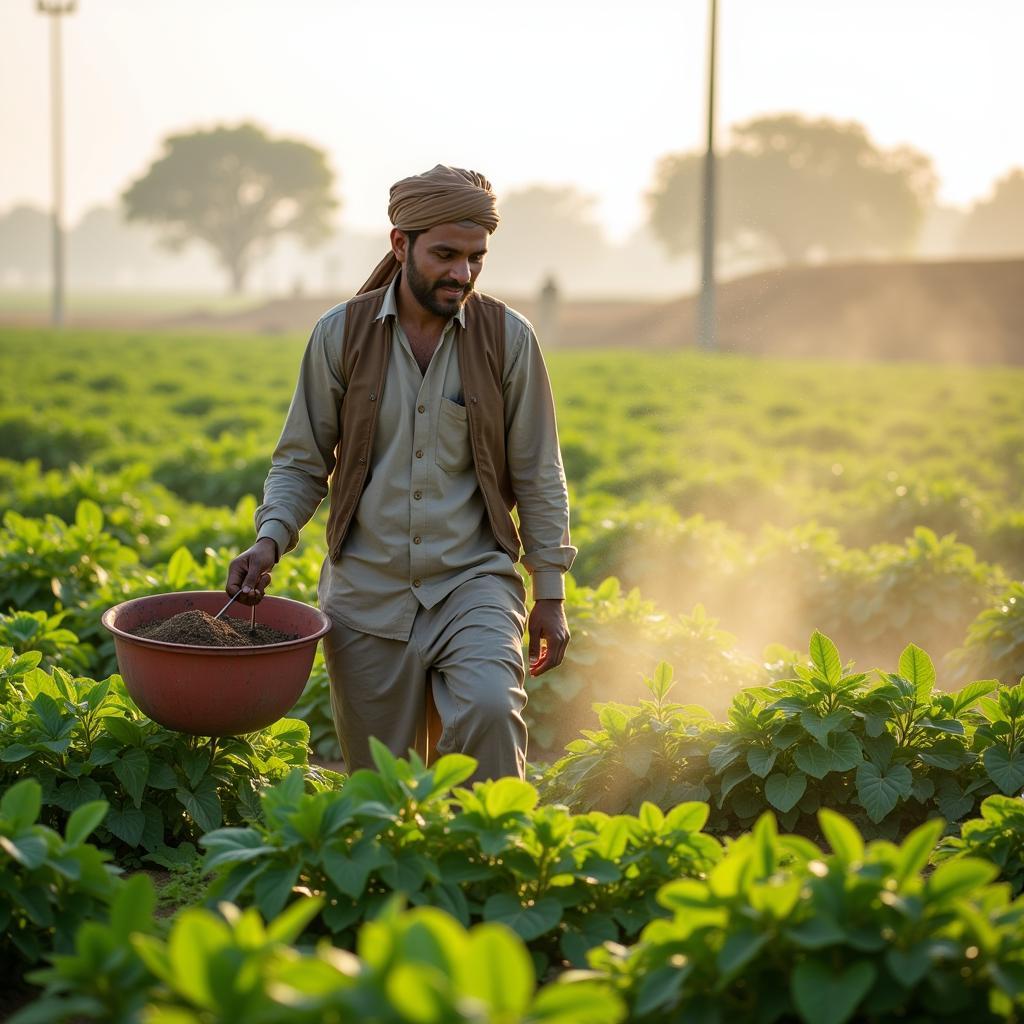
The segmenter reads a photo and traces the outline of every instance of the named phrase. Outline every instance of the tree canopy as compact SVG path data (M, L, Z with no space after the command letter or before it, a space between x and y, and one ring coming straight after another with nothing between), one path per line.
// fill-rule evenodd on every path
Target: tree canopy
M959 236L961 251L974 255L1019 255L1024 252L1024 170L1015 168L997 182L990 197L974 204L967 217Z
M905 254L910 250L936 184L929 157L906 146L886 150L875 145L860 124L808 119L794 113L757 118L732 127L730 145L719 157L717 240L732 250L759 249L779 262L795 263L811 259ZM682 255L698 246L703 153L692 152L665 156L656 167L655 183L647 195L651 228L671 255Z
M162 243L175 250L196 239L210 246L230 276L232 291L241 291L252 262L276 237L291 233L310 248L326 239L331 232L330 215L338 204L332 193L333 175L323 151L298 140L270 137L253 123L232 127L223 126L166 137L163 154L121 195L127 219L153 223L163 229Z

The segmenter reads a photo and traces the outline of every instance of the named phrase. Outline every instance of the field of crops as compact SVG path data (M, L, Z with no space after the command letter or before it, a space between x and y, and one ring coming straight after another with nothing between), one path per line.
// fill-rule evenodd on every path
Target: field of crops
M1014 1019L1024 1004L1024 704L1024 376L1013 370L766 361L696 355L576 351L550 354L578 555L566 601L573 641L563 667L529 682L532 777L462 788L473 767L455 754L428 766L377 753L378 770L341 778L323 765L338 757L322 660L291 716L261 733L213 744L166 731L141 715L125 694L99 614L115 602L149 593L222 587L229 558L252 540L252 516L293 385L302 339L3 331L0 344L0 949L23 1024L33 1021L708 1021ZM273 592L313 603L324 546L322 511L274 575Z

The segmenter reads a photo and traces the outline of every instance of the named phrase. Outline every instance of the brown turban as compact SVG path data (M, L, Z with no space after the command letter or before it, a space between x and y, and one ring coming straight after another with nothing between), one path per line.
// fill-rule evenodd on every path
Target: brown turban
M392 224L403 231L427 230L440 224L469 220L493 232L499 224L495 195L489 181L477 172L439 164L429 171L400 180L391 187L388 213ZM399 264L390 251L381 261L361 288L359 294L388 285L398 273Z

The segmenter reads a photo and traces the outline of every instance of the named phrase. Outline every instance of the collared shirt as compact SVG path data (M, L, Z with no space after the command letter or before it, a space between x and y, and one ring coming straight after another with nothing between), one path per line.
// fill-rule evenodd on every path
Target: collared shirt
M465 326L463 309L447 323L425 374L421 371L397 316L396 282L385 294L377 318L390 321L392 346L379 412L368 479L337 563L325 563L320 593L323 610L352 628L383 637L408 640L418 606L430 608L467 579L486 574L516 576L515 565L494 539L474 469L454 333ZM525 566L531 575L535 599L564 597L564 576L576 553L569 541L568 501L549 380L533 328L511 308L506 313L506 344L502 383L505 406L507 459L519 516ZM339 435L339 408L347 386L341 375L345 303L326 312L315 326L302 361L298 382L256 516L257 536L273 538L281 554L296 546L299 531L326 496Z

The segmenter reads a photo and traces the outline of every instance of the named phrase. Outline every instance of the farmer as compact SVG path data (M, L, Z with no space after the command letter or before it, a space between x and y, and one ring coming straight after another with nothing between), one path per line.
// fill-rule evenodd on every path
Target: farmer
M569 542L568 503L549 380L534 331L521 315L474 289L498 220L495 196L487 179L476 172L441 165L396 183L390 191L391 249L354 298L327 311L316 323L304 355L295 391L256 515L257 541L231 562L225 591L247 604L259 602L279 557L296 546L300 530L330 490L326 559L319 578L318 603L334 624L324 642L334 720L348 771L371 766L369 738L374 735L396 754L464 752L479 761L475 779L524 775L527 743L522 639L528 628L530 673L537 677L561 663L570 637L563 608L564 578L576 552ZM522 549L535 600L527 622L524 586L516 568ZM518 507L519 530L510 512Z

